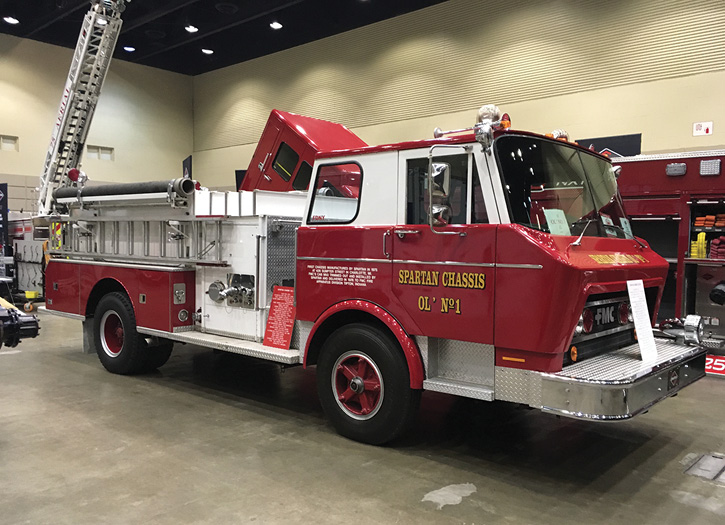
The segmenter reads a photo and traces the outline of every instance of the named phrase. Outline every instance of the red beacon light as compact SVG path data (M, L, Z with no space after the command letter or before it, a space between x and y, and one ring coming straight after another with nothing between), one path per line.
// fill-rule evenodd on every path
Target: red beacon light
M82 171L76 168L72 168L67 172L67 176L70 181L77 184L83 186L88 179L87 175Z
M511 119L508 113L504 113L502 117L501 116L500 124L502 129L510 129L511 127Z

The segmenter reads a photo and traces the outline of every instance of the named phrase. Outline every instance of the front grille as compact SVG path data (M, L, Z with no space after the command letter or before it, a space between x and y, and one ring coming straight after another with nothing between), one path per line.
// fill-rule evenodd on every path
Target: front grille
M592 295L588 298L585 308L590 310L594 319L592 332L588 333L574 333L570 347L564 357L563 366L565 366L630 345L636 342L633 322L619 324L619 307L621 303L629 303L629 298L626 292L611 293ZM657 288L649 288L645 291L650 312L654 306L658 290Z

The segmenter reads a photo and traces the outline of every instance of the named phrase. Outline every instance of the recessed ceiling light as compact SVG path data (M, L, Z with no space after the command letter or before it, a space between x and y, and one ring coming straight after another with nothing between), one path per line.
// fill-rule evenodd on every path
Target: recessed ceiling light
M277 30L281 29L283 26L282 24L277 21L273 21L270 25L271 28Z
M134 52L136 50L135 47L131 46L125 46L123 47L124 51L129 52Z
M7 16L3 18L3 21L9 24L14 25L19 24L19 20L11 16Z
M199 29L195 26L191 24L187 24L184 29L188 32L191 33L195 33L199 31Z
M220 12L224 14L231 15L237 13L239 9L239 7L233 3L229 2L219 2L215 4L215 8Z
M214 53L214 51L210 49L202 48L201 52L207 55L210 55Z

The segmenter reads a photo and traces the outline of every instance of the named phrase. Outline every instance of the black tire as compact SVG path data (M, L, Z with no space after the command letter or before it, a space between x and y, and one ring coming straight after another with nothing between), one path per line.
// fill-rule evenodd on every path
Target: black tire
M324 412L341 435L361 442L378 445L391 441L402 434L413 422L419 405L421 391L410 388L409 372L406 361L398 343L390 334L367 324L358 323L338 328L323 344L317 366L317 377L318 393Z
M171 355L173 348L173 341L164 340L164 341L155 346L148 347L146 348L147 360L142 371L150 372L159 368L167 362Z
M128 375L142 372L146 368L148 353L143 339L136 330L136 320L132 305L129 299L124 293L113 292L102 297L97 306L94 316L94 341L99 360L108 371L117 374Z

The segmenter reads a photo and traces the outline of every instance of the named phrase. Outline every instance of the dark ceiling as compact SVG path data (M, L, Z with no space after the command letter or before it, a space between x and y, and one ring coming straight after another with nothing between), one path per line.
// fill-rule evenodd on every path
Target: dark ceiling
M115 53L115 58L190 75L196 75L293 47L439 3L445 0L145 0L126 0L127 7L122 16L124 23ZM0 0L0 32L74 49L83 18L91 5L89 0ZM20 24L12 25L2 20L6 15L18 19ZM194 34L184 30L189 23L200 29ZM278 30L272 29L269 24L276 20L284 26ZM213 50L211 55L202 54L201 48ZM123 51L125 46L134 46L135 52Z

